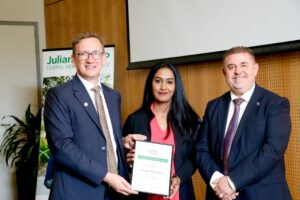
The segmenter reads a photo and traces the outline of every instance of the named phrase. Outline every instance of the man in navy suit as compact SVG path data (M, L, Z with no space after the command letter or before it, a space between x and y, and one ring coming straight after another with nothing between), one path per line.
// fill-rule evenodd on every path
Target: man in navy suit
M227 200L233 199L248 200L290 200L291 198L286 179L285 174L284 154L288 145L291 130L290 111L290 105L288 99L279 96L257 85L255 81L259 66L256 62L253 52L249 48L243 47L234 47L226 52L223 59L223 73L231 91L224 94L224 95L209 102L206 109L205 114L197 147L197 159L199 170L207 185L206 200L214 200L218 199ZM224 146L224 141L235 107L233 101L238 98L242 98L242 102L239 109L239 117L236 117L237 126L228 156L224 156L224 150L228 145Z
M111 89L100 83L100 73L105 61L106 56L103 43L97 34L93 33L83 33L76 36L73 40L72 44L73 50L72 57L72 61L78 72L72 80L49 90L46 97L44 118L45 120L45 127L50 149L55 161L55 169L53 177L53 182L50 193L50 199L59 200L118 200L123 199L123 195L128 195L136 192L132 191L130 185L127 181L127 172L121 138L122 136L122 129L120 107L121 100L120 95L117 91ZM117 169L117 173L108 172L107 151L107 144L97 111L95 102L94 93L91 89L95 86L100 87L100 94L104 105L105 115L114 153L114 157Z

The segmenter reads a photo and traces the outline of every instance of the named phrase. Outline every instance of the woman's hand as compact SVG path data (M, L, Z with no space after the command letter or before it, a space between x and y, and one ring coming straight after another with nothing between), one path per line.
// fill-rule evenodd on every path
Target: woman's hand
M170 192L170 196L168 198L170 199L174 197L179 190L180 186L180 182L181 182L180 178L178 176L174 176L172 177L171 178Z
M135 141L143 141L147 139L148 138L144 135L140 134L130 134L122 138L122 142L124 147L125 148L129 150L134 149L135 147Z
M147 139L148 138L144 135L140 134L130 134L125 137L122 138L122 142L124 147L128 150L126 154L126 161L130 168L131 167L132 169L135 153L135 142L138 141L143 141Z
M135 149L132 149L128 151L126 155L126 161L130 168L132 168L133 167L133 163L135 155Z

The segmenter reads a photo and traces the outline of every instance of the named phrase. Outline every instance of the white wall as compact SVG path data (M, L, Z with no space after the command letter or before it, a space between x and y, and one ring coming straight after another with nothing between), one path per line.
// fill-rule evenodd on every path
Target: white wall
M42 0L0 0L0 21L9 21L30 22L38 22L39 30L39 42L40 50L44 49L46 45L45 34L44 12L44 1ZM42 55L42 51L40 51L40 55Z
M1 39L0 54L0 58L1 62L0 67L0 75L6 77L0 79L0 85L5 87L1 88L0 118L1 118L5 115L12 114L17 116L23 118L27 104L30 103L37 105L38 103L38 91L40 80L39 67L41 66L42 54L42 49L45 49L45 34L44 11L44 0L0 0L0 35ZM14 169L7 167L2 156L0 156L0 200L13 200L17 199L15 177ZM33 22L38 24L38 38L29 38L33 36L34 36L34 26L24 26L21 24L26 24L29 22ZM0 143L2 138L5 127L1 126L0 129ZM18 92L15 90L11 91L9 87L17 88ZM16 65L11 66L10 63L19 63ZM14 36L18 36L15 40L11 40ZM7 123L0 119L1 124ZM11 29L12 30L11 34L6 31ZM24 41L19 37L24 37L26 41ZM35 51L36 45L40 48ZM16 31L20 27L20 32ZM12 26L9 24L17 24Z

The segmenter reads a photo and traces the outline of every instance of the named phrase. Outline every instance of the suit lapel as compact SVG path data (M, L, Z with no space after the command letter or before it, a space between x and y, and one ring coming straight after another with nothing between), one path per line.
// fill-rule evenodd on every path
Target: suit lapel
M93 121L98 127L101 130L99 119L97 112L91 99L86 89L80 80L76 75L73 80L73 93L76 98L77 98L81 105L85 110L91 118Z
M238 128L235 137L233 141L233 146L240 138L244 132L244 129L247 125L250 119L250 118L254 118L252 117L256 115L255 114L260 107L260 103L263 96L263 94L261 89L257 84L254 91L246 108L238 126Z
M223 149L225 130L226 126L227 118L229 108L230 100L231 102L230 92L228 92L222 97L220 103L219 101L218 118L218 129L217 140L220 145L218 145L218 148L220 148L218 152L220 152L220 157L222 158L223 153Z

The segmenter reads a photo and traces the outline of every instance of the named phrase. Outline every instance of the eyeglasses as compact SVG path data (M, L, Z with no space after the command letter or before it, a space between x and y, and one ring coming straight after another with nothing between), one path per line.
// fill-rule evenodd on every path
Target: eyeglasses
M95 51L89 52L85 51L79 52L76 54L80 60L84 60L88 59L89 55L92 55L93 59L98 59L105 53L97 50L93 50Z

